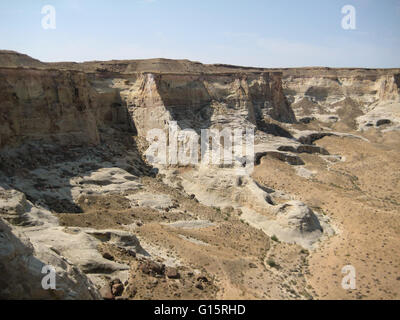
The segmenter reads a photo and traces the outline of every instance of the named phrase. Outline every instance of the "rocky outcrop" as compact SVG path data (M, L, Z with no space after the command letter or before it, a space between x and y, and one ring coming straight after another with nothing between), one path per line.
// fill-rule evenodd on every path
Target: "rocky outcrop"
M97 63L73 64L68 63L52 64L42 63L20 54L7 51L0 54L0 137L0 147L16 145L31 140L45 141L65 145L98 144L100 140L99 129L107 126L118 125L127 129L137 129L140 135L144 136L149 128L163 128L169 120L176 120L182 128L188 127L196 129L236 121L242 122L247 121L257 126L270 119L290 123L296 121L283 93L280 73L220 66L208 66L187 61L136 61L103 63L103 68Z
M365 129L376 125L376 121L385 117L393 118L393 125L400 124L400 120L398 112L400 100L400 87L399 83L400 69L379 70L375 69L340 69L318 68L305 68L303 69L284 69L282 81L285 95L298 118L311 117L325 123L336 122L340 120L344 122L351 128L357 123L358 128Z
M299 69L288 69L282 70L283 74L283 85L285 94L291 102L296 102L307 96L311 102L317 102L332 103L347 97L367 104L397 100L400 98L399 93L398 78L400 73L400 69L389 69L385 70L375 69L340 69L318 68L301 68Z
M228 74L220 73L192 74L171 74L149 73L140 74L135 81L118 80L114 82L114 86L120 90L122 99L126 104L138 131L139 135L145 136L148 130L156 128L162 129L166 127L169 121L177 121L179 126L183 129L190 128L199 129L228 124L233 127L245 124L246 121L255 126L260 122L272 119L283 122L294 122L296 118L287 103L282 90L280 73L236 73Z
M28 223L29 219L26 214L27 210L28 204L25 194L22 193L15 190L7 190L0 187L0 215L5 219L11 223L15 225L23 224Z
M118 248L133 255L140 254L147 255L135 235L130 232L118 230L96 230L88 228L65 228L60 226L57 218L48 210L30 202L23 193L10 188L0 188L0 270L5 271L0 274L0 282L4 288L0 293L0 297L15 299L100 299L97 289L103 285L103 280L99 275L105 274L128 278L129 265L111 261L99 251L100 246L104 244ZM45 275L41 273L43 267L48 265L55 269L56 277L56 289L49 291L42 289L41 280ZM22 272L24 274L19 277L18 272Z
M0 67L5 67L9 68L10 67L17 68L22 67L45 68L46 64L41 62L38 60L32 58L27 55L19 53L14 51L6 50L0 50Z
M92 88L87 75L81 72L53 70L49 69L43 70L27 68L0 68L0 147L15 146L28 141L36 141L51 142L60 145L95 145L100 142L99 133L99 128L118 123L118 109L121 105L117 91L101 93L97 92ZM126 117L125 123L129 122Z
M22 233L15 230L6 223L0 217L0 299L23 299L46 300L84 300L101 299L100 294L90 281L79 269L46 245L37 245L33 246L29 239ZM51 265L56 270L56 289L47 289L42 287L42 282L48 271L42 272L47 265Z

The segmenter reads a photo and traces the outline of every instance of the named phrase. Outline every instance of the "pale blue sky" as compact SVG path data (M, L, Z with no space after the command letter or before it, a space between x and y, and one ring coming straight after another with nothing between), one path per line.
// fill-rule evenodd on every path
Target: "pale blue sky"
M151 58L159 57L187 59L208 63L222 63L253 66L272 67L326 66L335 67L400 67L400 0L202 0L45 0L16 0L12 1L0 1L0 49L8 49L25 53L43 61L76 61ZM356 8L357 30L345 30L341 28L342 7L349 4ZM44 30L41 25L42 16L41 9L45 5L53 5L56 9L57 28L53 30Z

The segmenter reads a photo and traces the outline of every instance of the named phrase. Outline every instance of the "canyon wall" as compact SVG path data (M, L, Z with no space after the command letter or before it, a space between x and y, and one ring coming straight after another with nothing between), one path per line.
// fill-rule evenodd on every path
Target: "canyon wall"
M170 120L175 120L181 128L201 129L228 123L233 124L235 119L256 126L258 121L265 118L269 118L277 121L295 123L295 116L287 103L282 90L281 77L279 73L222 74L165 74L164 74L142 73L134 83L123 81L116 81L115 85L120 91L122 99L126 104L140 135L144 136L148 130L155 128L164 128Z
M377 70L373 69L343 69L312 68L308 69L292 69L282 70L283 74L283 82L284 92L298 118L312 116L323 122L331 120L336 121L338 117L347 122L359 116L371 114L371 119L378 110L382 117L386 116L398 122L398 114L395 110L400 108L400 69Z
M295 102L304 97L308 97L314 101L334 102L347 97L354 99L365 104L380 103L391 101L400 101L400 96L399 92L400 84L400 69L340 69L316 68L292 69L282 70L283 74L283 83L285 94L289 98L291 102Z
M21 54L8 51L0 51L0 147L17 145L25 141L37 140L66 145L95 145L100 143L99 130L116 125L145 137L148 130L155 128L165 128L169 120L175 120L183 128L199 129L230 124L235 127L251 125L268 133L279 134L270 127L268 123L296 123L296 118L311 116L323 121L336 121L339 117L361 117L383 105L391 104L391 113L386 115L397 121L396 111L400 100L399 90L400 73L398 69L379 70L314 68L292 69L268 69L248 68L225 65L206 65L186 60L170 60L164 59L76 63L44 63ZM364 121L367 126L372 116Z
M52 142L62 145L95 145L99 143L99 128L118 122L118 109L121 105L117 90L101 93L94 91L85 73L74 71L66 71L50 69L14 68L0 68L0 147L17 145L25 141L38 141Z
M259 121L272 120L293 123L296 119L283 94L281 72L262 72L255 70L240 70L232 69L235 73L223 72L224 68L207 66L185 60L181 61L157 60L153 63L140 62L122 62L73 64L69 63L51 64L40 63L26 56L10 52L1 52L0 60L0 146L18 146L21 142L35 141L52 142L62 145L95 145L100 143L99 129L115 125L132 130L144 137L148 130L155 128L165 128L169 120L176 120L181 127L198 129L239 120L238 125L250 125L257 126ZM174 65L180 72L176 73L154 72L138 72L138 70L158 68L169 71Z

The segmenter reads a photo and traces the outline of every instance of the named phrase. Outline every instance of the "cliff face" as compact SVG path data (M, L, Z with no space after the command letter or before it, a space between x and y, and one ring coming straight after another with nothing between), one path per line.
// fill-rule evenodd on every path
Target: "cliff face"
M256 70L243 70L233 73L221 72L236 69L215 66L211 67L187 61L176 61L172 63L181 73L150 72L137 72L137 70L160 68L165 71L171 69L170 60L155 60L155 62L123 62L72 64L68 63L52 64L44 64L25 56L6 51L0 57L0 111L0 147L19 144L24 141L37 140L65 145L96 144L100 143L99 128L116 125L132 129L136 128L140 136L144 136L149 129L166 127L168 120L176 120L181 127L198 129L220 124L237 122L242 124L257 126L260 121L271 120L293 123L296 119L283 94L281 76L280 72L260 72Z
M8 145L17 145L24 141L37 140L56 143L62 145L98 144L100 140L98 129L103 126L112 124L117 121L116 110L120 104L119 97L116 91L101 93L96 92L91 86L86 74L73 71L47 70L16 68L0 68L0 147Z
M186 60L155 59L151 60L74 63L43 63L21 54L3 50L0 54L0 147L15 145L30 140L52 141L62 145L78 144L96 144L100 143L99 128L115 125L136 130L143 137L149 129L164 128L169 120L176 120L181 127L197 129L230 123L234 126L243 125L253 125L262 130L268 122L295 123L297 118L313 116L323 121L337 117L338 111L347 105L356 110L355 115L362 116L381 105L400 102L399 86L400 80L400 71L396 69L388 70L334 69L321 68L289 69L267 69L245 68L223 65L206 65Z
M15 299L18 300L27 300L31 299L46 300L64 299L65 300L87 300L100 299L101 297L99 293L80 270L72 265L62 257L48 247L43 245L38 245L34 247L27 236L6 223L0 217L0 268L1 272L0 285L0 299L5 300ZM42 269L50 263L57 273L57 290L43 290L42 285L42 280L44 276Z
M268 118L284 122L295 122L294 114L289 107L283 94L280 74L263 73L239 74L189 74L185 75L177 74L161 74L145 73L139 75L135 81L120 80L115 82L114 86L120 90L121 97L127 106L140 135L145 135L149 129L158 128L164 128L169 120L175 120L183 128L191 128L195 129L206 128L223 124L235 125L235 120L242 124L246 122L250 125L257 126L258 121Z
M285 94L295 112L298 117L307 116L313 114L319 116L336 114L339 107L343 107L343 102L348 105L349 109L355 106L360 110L359 115L366 113L381 105L400 102L400 88L399 84L400 70L396 69L381 70L343 69L335 69L316 68L314 69L282 70L283 74L283 85Z

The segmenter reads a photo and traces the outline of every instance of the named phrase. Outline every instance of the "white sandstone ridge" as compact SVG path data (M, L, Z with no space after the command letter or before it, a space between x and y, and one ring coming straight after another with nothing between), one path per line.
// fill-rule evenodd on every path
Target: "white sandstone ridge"
M294 122L295 118L284 97L281 84L281 77L280 73L258 72L259 73L215 74L209 73L204 75L188 74L161 74L145 73L127 78L115 78L109 81L97 81L93 83L98 93L113 89L118 90L132 117L139 135L145 137L148 131L155 128L166 129L169 121L177 121L180 128L184 129L189 128L194 129L207 128L214 126L222 125L236 121L237 126L243 126L246 121L256 125L259 118L266 117L285 122ZM242 117L236 117L239 113Z
M89 168L94 165L92 160L83 160L74 163L70 162L59 163L57 166L35 169L30 172L30 179L16 178L13 185L35 199L50 199L57 204L68 203L72 205L78 201L81 196L88 195L98 195L117 194L129 191L135 191L140 189L142 185L139 181L139 178L123 169L124 165L120 164L121 167L115 167L108 163L97 162L95 166L100 165L104 167L98 169L89 169L86 171L82 170L77 176L71 176L63 174L63 172L75 172L73 168L80 165L84 167L85 163ZM45 189L38 188L37 183L39 179L43 185L52 186ZM25 195L19 194L25 200L21 202L21 206L25 205L29 207L26 203ZM53 206L52 209L58 212L59 210ZM9 212L7 215L11 217L13 213ZM16 215L15 219L22 219ZM8 202L4 202L5 207ZM33 206L32 210L36 210ZM36 202L40 203L40 200Z
M232 207L242 211L240 218L255 228L260 229L271 237L275 235L282 241L289 243L295 243L308 249L315 248L320 241L334 234L333 228L329 226L329 220L322 215L314 212L301 201L290 201L282 205L275 205L274 197L282 198L282 195L273 190L261 188L250 176L237 176L234 169L228 168L212 168L205 166L201 166L187 170L179 176L175 175L172 170L161 171L166 175L164 182L175 187L181 185L188 194L194 194L199 201L205 205L220 208Z
M281 241L289 243L296 243L307 249L312 249L316 247L320 241L334 234L333 230L326 219L322 215L314 213L307 205L299 201L291 201L279 206L275 210L275 219L270 219L255 213L256 212L246 209L242 209L244 213L243 212L242 218L255 228L259 228L265 232L269 236L276 236Z
M311 101L317 103L322 107L327 109L335 103L346 98L361 102L366 106L379 102L384 103L388 101L399 101L400 69L377 70L349 69L316 69L289 69L283 70L283 84L284 92L288 99L292 103L298 103L302 98L307 98Z
M374 128L380 127L384 128L384 131L393 130L400 130L400 103L392 102L385 104L381 104L374 107L364 115L357 118L357 122L360 130L368 130L369 128L376 127Z
M0 267L2 271L0 297L22 299L101 299L97 288L104 286L104 280L100 275L107 274L124 280L128 280L129 265L118 263L105 259L98 250L100 244L105 243L143 255L149 255L143 249L135 235L128 231L116 230L96 230L88 228L66 228L59 226L58 219L47 209L33 204L20 192L4 186L0 188ZM56 290L46 291L41 286L41 281L44 276L41 272L44 265L52 265L56 270L57 277ZM3 221L8 219L9 223Z
M399 118L398 114L400 98L400 69L377 70L373 69L343 69L311 68L309 69L291 69L283 70L283 86L285 95L290 103L298 119L315 119L327 123L334 123L341 120L349 122L356 119L358 128L364 130L373 127L379 127L383 125L390 125L395 128L399 126Z
M0 299L29 299L52 300L56 299L75 300L84 300L101 299L100 294L87 277L83 274L81 270L71 263L50 246L45 244L33 244L25 234L7 224L1 217L0 219L0 268L1 272L0 285ZM45 275L41 270L47 265L51 265L56 271L56 290L44 290L42 286L42 281Z

